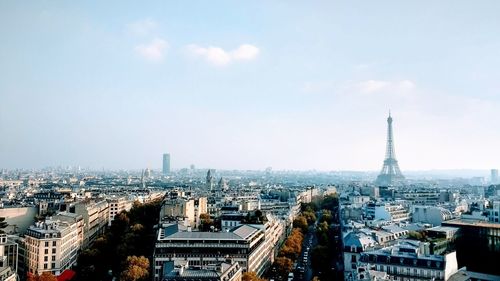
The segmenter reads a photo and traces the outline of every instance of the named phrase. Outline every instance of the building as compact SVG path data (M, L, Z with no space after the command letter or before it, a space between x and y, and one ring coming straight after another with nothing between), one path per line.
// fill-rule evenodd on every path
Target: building
M367 217L376 220L385 220L389 222L393 222L408 221L410 218L410 213L403 205L395 203L370 203L366 205L366 213Z
M47 271L51 272L56 275L61 274L64 270L69 269L76 263L77 257L77 253L80 248L83 234L83 219L81 216L69 213L58 214L57 219L47 219L42 222L38 222L28 228L25 235L25 245L27 267L28 273L37 274Z
M107 201L102 200L97 202L93 201L85 201L79 202L70 207L70 212L76 214L81 215L84 221L84 235L83 239L82 248L84 249L90 246L94 240L104 233L109 221L109 206Z
M109 217L108 222L108 226L110 226L116 215L123 211L128 211L130 210L132 206L132 202L126 198L124 197L111 197L106 200L108 203L108 215Z
M164 154L163 155L163 161L162 172L165 176L166 175L170 174L170 169L171 171L170 164L170 154L166 153Z
M361 255L361 261L358 266L361 268L371 268L380 272L384 272L393 277L392 279L405 281L416 280L442 280L447 281L458 269L456 257L456 252L451 252L444 255L431 255L429 252L428 243L424 243L417 241L405 240L394 246L363 253ZM360 277L362 277L363 271L358 269L358 275L359 279L365 279Z
M18 244L13 241L5 234L0 234L0 281L16 281L18 277L17 273L18 265Z
M202 281L242 281L242 268L238 263L229 260L212 266L194 267L190 267L186 265L183 265L175 267L173 262L164 263L164 274L161 280L164 281L189 281L193 280Z
M452 213L448 210L441 207L435 206L422 206L418 205L412 207L413 211L412 212L412 222L428 223L434 226L440 226L443 221L449 220L453 218Z
M491 182L489 183L494 184L498 184L498 169L491 169Z
M467 267L468 270L489 274L500 275L500 267L496 266L491 266L491 262L500 260L500 224L485 221L469 219L454 219L442 223L442 226L446 226L459 228L459 229L456 235L455 243L456 247L458 264L461 267Z
M182 218L186 220L191 227L198 227L200 224L200 215L208 212L207 202L207 198L205 197L194 198L186 196L185 192L177 192L173 191L175 192L171 192L164 197L160 211L160 219L167 218Z
M266 250L266 240L264 231L255 227L247 225L242 225L227 232L196 232L185 226L175 223L165 223L159 229L154 254L154 281L160 281L165 274L165 269L164 264L168 262L172 262L176 265L185 265L195 267L201 267L217 264L229 258L238 263L241 267L243 271L251 271L256 272L259 276L263 274L270 262L268 259L269 254Z

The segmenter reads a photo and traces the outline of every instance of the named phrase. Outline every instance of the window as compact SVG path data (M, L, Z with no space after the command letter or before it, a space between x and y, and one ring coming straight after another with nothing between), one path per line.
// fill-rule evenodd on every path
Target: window
M49 247L49 242L47 241L45 241L45 247Z
M56 241L53 241L52 246L56 247L54 246L56 246Z
M48 254L48 249L46 249L44 250L45 254Z
M52 261L55 261L56 260L56 256L53 255L52 257Z
M48 256L44 256L44 261L47 262L48 260Z
M56 264L54 263L52 263L52 268L55 268L56 266Z
M47 269L48 268L48 264L46 263L44 263L44 269Z
M52 254L55 254L56 252L56 248L52 248Z

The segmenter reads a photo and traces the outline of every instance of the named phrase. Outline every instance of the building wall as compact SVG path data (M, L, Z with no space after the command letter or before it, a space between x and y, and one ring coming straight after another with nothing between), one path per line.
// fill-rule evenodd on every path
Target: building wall
M34 223L34 219L37 214L37 208L33 206L31 207L27 207L5 208L0 208L0 217L5 217L6 221L9 225L4 231L7 233L16 233L24 234L27 228Z

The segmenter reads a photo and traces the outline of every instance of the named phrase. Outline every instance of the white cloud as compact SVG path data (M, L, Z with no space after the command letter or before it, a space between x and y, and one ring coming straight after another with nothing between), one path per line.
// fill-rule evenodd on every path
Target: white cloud
M259 49L256 47L252 45L246 44L244 44L239 46L236 50L233 50L231 54L234 59L237 60L251 60L256 58L259 53Z
M405 93L415 89L415 83L409 80L390 81L378 80L367 80L356 83L355 87L359 92L367 94L373 93L384 92Z
M145 19L143 20L135 21L135 22L128 24L127 25L127 31L135 35L148 35L149 33L157 28L157 23L154 21L150 19Z
M155 38L148 44L142 44L135 47L135 51L141 56L150 61L155 62L159 62L163 60L166 52L169 46L167 42L167 41L164 40L159 38Z
M191 44L186 47L188 52L192 55L196 57L200 57L204 59L208 62L212 64L217 66L221 66L226 65L232 62L241 61L247 61L255 59L258 55L260 51L256 46L245 44L240 45L238 48L231 51L227 51L219 47L210 46L208 47L202 47L195 44Z

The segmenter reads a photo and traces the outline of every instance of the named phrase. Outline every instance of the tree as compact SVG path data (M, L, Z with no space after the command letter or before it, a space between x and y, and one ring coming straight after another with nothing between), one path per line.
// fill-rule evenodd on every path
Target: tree
M308 225L307 220L304 216L298 216L298 217L294 219L293 223L293 227L296 228L300 228L303 233L307 233L308 229Z
M245 272L244 274L243 272L242 279L240 280L245 281L264 281L264 279L259 278L256 274L255 272Z
M136 256L129 256L126 261L127 265L126 269L121 273L120 280L125 281L130 281L145 280L149 275L149 260L143 256L138 257Z
M9 224L5 221L5 217L0 217L0 233L5 233L3 229L5 229L8 225Z
M200 215L200 229L203 231L210 231L211 226L214 226L214 222L211 218L209 214L205 213L201 214Z
M277 257L275 261L275 265L277 269L278 274L282 276L283 276L284 279L290 271L291 272L293 268L293 261L290 259L286 257Z

